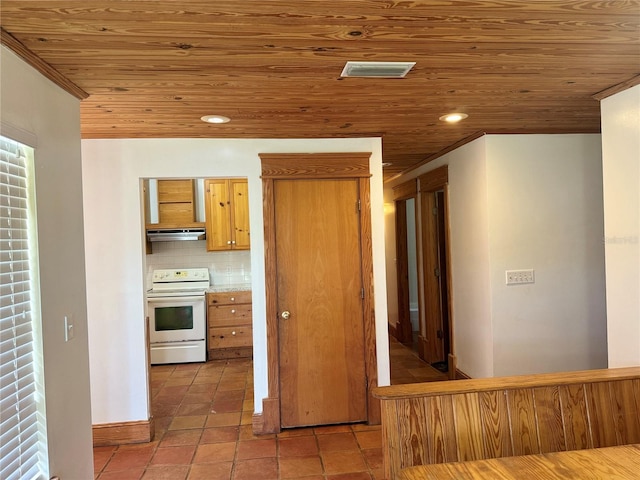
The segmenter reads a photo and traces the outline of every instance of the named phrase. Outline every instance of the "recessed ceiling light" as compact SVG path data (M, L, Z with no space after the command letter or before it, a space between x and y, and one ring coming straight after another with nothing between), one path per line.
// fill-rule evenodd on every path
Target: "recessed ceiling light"
M450 113L439 117L439 120L444 121L450 123L456 123L462 120L467 118L468 116L467 114L458 112L453 112L455 113Z
M230 118L224 116L218 115L206 115L202 117L201 116L201 120L208 123L212 123L217 124L226 123L230 121Z
M382 167L387 167L392 165L392 163L390 162L383 162L382 165Z

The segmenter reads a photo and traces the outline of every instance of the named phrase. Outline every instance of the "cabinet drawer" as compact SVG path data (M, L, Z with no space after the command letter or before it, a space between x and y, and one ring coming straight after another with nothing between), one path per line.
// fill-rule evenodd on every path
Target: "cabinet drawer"
M226 305L247 303L251 304L251 291L236 291L232 292L207 293L207 301L208 305Z
M232 305L210 306L208 308L208 321L210 327L227 326L248 325L252 325L252 308L250 304L242 304L240 305Z
M243 326L235 327L217 327L209 329L209 349L229 348L240 347L248 347L252 345L252 328L248 324Z

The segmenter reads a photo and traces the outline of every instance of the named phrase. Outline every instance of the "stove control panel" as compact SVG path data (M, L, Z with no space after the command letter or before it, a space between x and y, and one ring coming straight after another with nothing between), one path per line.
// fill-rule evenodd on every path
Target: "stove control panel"
M209 280L209 271L205 268L198 268L194 269L170 269L154 270L152 278L153 283L178 282L191 282L196 281L200 282Z

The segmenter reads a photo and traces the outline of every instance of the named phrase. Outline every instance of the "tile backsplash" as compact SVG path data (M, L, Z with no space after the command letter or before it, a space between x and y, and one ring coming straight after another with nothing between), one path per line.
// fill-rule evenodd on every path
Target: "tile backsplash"
M147 278L147 288L150 288L152 272L156 269L187 268L209 268L211 285L218 287L228 287L245 286L250 287L251 279L251 266L250 251L246 250L234 251L210 252L206 251L206 240L199 241L156 242L153 246L153 254L146 255Z

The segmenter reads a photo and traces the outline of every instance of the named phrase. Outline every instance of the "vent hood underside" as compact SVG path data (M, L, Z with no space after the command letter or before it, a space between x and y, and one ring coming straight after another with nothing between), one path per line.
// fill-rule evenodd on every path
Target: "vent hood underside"
M203 228L184 228L182 229L147 229L147 239L151 242L173 241L202 240L206 238L206 230Z

